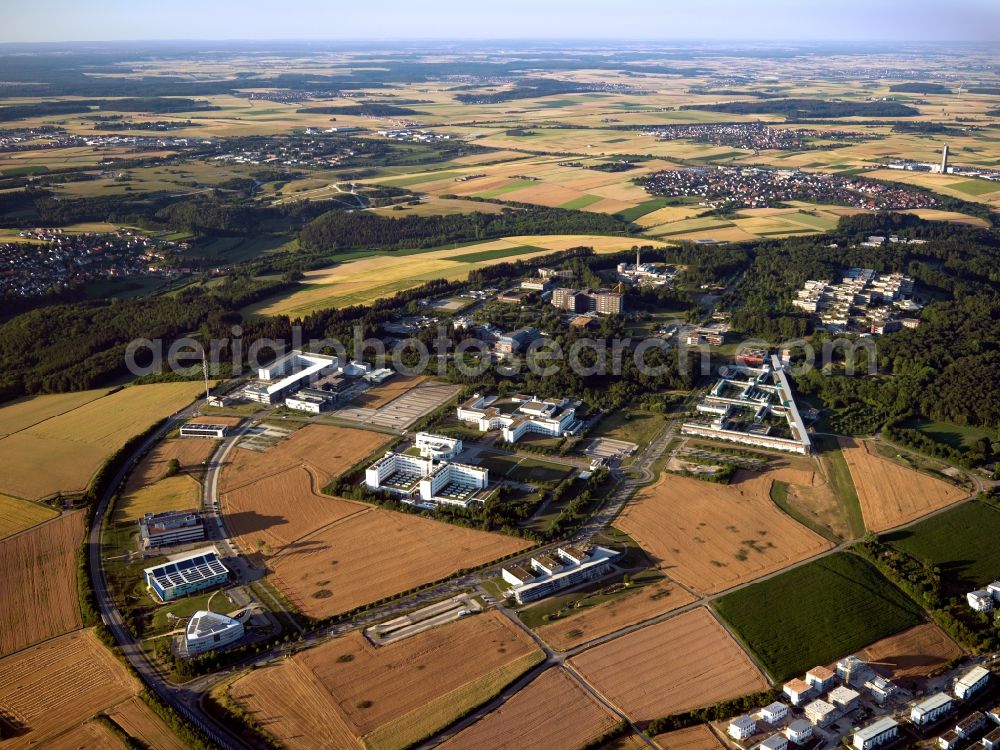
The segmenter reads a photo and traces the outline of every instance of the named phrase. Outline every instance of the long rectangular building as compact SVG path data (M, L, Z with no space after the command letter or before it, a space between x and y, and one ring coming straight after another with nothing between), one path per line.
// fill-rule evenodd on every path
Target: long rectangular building
M215 547L207 547L144 570L145 579L149 587L164 601L168 601L225 583L229 580L229 571L221 560Z
M558 549L554 555L540 555L531 559L529 571L520 566L507 566L502 571L502 578L511 584L515 599L519 604L543 598L565 588L602 577L610 571L613 561L620 555L616 551L602 547L580 548L567 546Z
M206 534L203 520L197 513L186 511L169 511L161 513L146 513L139 522L140 534L146 548L180 544L203 540Z
M400 498L401 502L431 509L443 504L464 507L485 502L489 480L489 469L481 467L445 461L436 461L432 458L390 452L366 469L365 485L371 489L388 492Z

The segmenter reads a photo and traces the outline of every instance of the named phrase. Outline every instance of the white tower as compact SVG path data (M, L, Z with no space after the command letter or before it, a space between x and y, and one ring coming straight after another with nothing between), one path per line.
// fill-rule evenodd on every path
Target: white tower
M941 160L940 171L942 174L947 173L949 148L947 144L944 144L942 151L942 158Z

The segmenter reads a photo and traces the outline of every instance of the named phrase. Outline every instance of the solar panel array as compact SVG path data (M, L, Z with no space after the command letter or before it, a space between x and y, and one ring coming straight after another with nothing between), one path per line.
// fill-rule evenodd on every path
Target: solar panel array
M228 575L228 571L214 551L188 558L166 563L149 570L149 574L162 590L186 584L194 583L222 575Z

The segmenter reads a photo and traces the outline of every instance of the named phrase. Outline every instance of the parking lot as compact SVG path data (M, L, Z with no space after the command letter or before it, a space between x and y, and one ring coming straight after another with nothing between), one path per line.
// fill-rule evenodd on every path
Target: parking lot
M422 383L378 409L347 406L331 410L328 414L338 418L400 431L405 430L419 418L437 408L455 396L460 390L459 386L435 383Z
M603 438L596 438L589 441L580 451L584 455L592 458L615 459L621 460L631 455L636 451L638 446L633 443L625 441Z

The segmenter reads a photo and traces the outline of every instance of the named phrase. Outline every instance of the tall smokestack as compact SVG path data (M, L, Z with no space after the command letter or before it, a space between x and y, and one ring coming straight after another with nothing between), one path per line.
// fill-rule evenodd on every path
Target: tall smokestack
M947 172L949 148L947 144L944 144L942 151L942 156L940 170L942 174Z
M640 255L641 251L639 247L637 247L636 252L636 270L638 271L640 264Z

